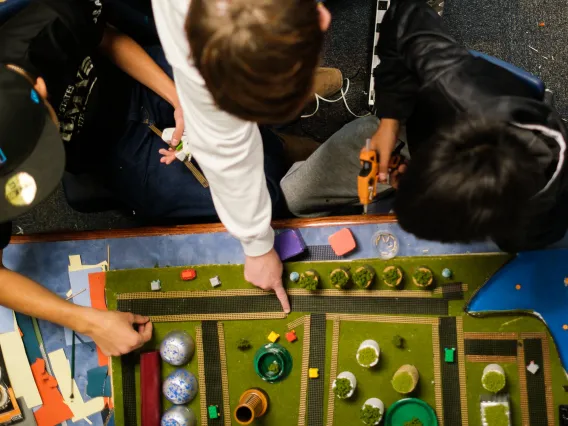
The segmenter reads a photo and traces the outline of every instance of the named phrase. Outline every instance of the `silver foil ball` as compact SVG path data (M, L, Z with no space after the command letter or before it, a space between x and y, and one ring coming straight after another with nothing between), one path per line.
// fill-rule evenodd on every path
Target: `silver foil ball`
M181 405L186 404L195 398L198 391L198 383L194 374L184 369L178 369L169 375L164 382L162 390L165 397L171 402L176 405Z
M184 406L179 405L175 405L170 408L166 411L162 417L161 422L161 426L197 426L197 420L195 414L191 409Z
M160 349L160 354L163 361L174 366L180 366L189 362L195 351L195 343L193 338L189 334L184 331L176 330L167 334L161 344Z

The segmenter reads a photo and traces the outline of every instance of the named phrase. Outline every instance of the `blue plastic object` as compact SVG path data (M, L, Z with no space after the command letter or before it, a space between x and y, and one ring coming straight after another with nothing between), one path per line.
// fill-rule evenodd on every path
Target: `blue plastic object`
M486 284L477 291L466 307L466 312L471 315L480 316L491 314L513 313L534 315L545 323L556 344L564 369L568 368L568 275L568 250L563 248L558 250L546 250L521 253L514 259L497 272Z
M540 100L544 99L545 91L545 84L540 78L516 66L495 57L474 50L470 50L470 53L475 57L481 58L510 72L528 84L534 92L534 97Z

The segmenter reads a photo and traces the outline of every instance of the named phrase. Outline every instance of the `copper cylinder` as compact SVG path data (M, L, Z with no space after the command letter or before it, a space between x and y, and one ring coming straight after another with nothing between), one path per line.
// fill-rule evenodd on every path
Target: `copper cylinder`
M239 404L235 410L234 415L236 422L241 425L250 425L255 419L264 415L268 407L268 399L264 391L257 389L249 389L242 394L239 401Z

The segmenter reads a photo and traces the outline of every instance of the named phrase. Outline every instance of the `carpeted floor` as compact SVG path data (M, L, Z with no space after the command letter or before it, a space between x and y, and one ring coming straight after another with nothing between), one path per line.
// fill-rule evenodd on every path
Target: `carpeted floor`
M444 19L451 33L468 47L496 56L523 68L541 77L556 96L556 106L564 117L568 117L568 87L566 83L568 64L568 34L563 23L568 22L568 10L565 0L495 0L488 2L477 0L445 0ZM346 78L350 78L350 87L346 97L351 110L357 115L367 114L368 83L376 0L329 0L325 2L333 14L333 23L327 35L322 65L340 68ZM17 220L13 232L28 233L62 230L107 229L138 225L137 220L117 212L83 214L75 212L67 206L61 190L33 211ZM341 101L332 104L322 103L317 114L311 118L303 119L289 125L286 130L291 133L310 136L321 142L353 118ZM316 105L305 108L305 113L312 113ZM543 21L545 26L538 26Z

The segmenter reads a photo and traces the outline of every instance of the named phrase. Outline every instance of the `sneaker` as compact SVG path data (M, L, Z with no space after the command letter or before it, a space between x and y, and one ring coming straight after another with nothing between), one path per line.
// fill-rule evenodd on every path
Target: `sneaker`
M324 98L328 98L339 92L343 85L343 78L342 74L340 70L335 68L327 68L321 67L316 70L314 88L315 88L314 92L320 96Z

